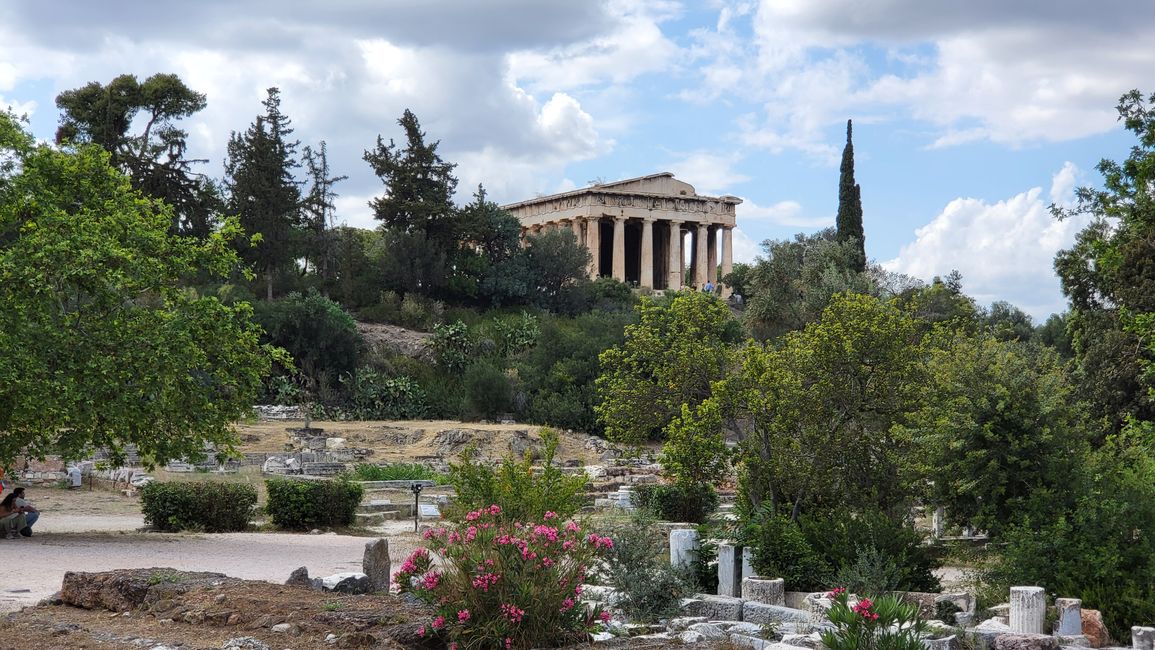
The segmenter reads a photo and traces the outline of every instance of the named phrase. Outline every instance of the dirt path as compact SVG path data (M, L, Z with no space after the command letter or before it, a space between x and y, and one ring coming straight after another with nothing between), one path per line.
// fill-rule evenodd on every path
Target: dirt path
M43 513L33 537L0 541L0 611L9 611L36 602L58 590L65 571L102 571L121 568L169 567L182 570L213 571L242 578L282 583L294 569L305 565L313 576L360 570L364 546L371 538L331 534L239 533L213 535L140 533L143 523L138 499L110 491L67 490L30 487L27 495ZM410 522L389 522L378 531L391 542L391 556L398 565L417 542Z
M210 535L180 535L126 532L84 533L60 533L42 532L32 537L15 540L0 540L0 611L8 611L34 603L59 590L65 571L101 571L123 568L169 567L183 570L220 572L235 577L282 583L295 568L306 566L313 577L360 570L364 545L373 538L325 534L237 533ZM393 522L390 526L381 530L382 536L390 538L392 562L398 566L417 541L409 522Z

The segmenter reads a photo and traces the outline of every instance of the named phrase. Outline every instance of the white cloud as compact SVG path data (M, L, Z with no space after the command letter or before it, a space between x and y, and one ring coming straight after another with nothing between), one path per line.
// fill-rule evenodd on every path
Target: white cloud
M678 5L660 0L610 0L605 4L610 13L618 17L616 25L604 35L554 48L516 51L508 55L509 66L514 78L536 90L542 88L571 89L601 83L623 84L642 74L667 70L677 58L679 48L663 34L660 24L678 15Z
M724 2L715 28L694 30L690 52L700 84L679 94L684 100L704 104L741 100L761 104L761 111L740 121L739 129L743 143L775 153L796 149L826 164L836 164L836 148L828 143L835 126L851 116L858 122L918 120L934 127L927 145L935 149L984 140L1013 146L1076 139L1116 128L1113 106L1122 91L1146 85L1155 58L1147 44L1155 40L1155 4L1106 0L1107 6L1063 0L1061 10L1042 0L1015 2L927 3L923 0L883 0L866 10L852 0L761 0L751 14L748 0ZM749 14L752 37L739 23Z
M1009 300L1039 320L1066 307L1052 266L1055 253L1072 244L1076 233L1087 224L1086 218L1074 218L1058 221L1051 216L1040 186L1009 198L992 203L972 198L960 198L952 201L928 224L915 231L915 240L902 248L897 258L883 263L884 268L926 280L945 275L955 268L961 272L965 291L983 304L1002 299ZM1068 161L1052 178L1050 198L1069 197L1079 170Z
M735 185L749 181L750 177L735 170L735 166L741 162L742 157L737 153L719 154L704 151L699 151L682 155L680 159L662 167L670 170L681 180L691 183L697 193L704 195L715 195L726 194Z
M761 246L756 242L740 228L733 228L732 249L733 261L742 263L751 264L761 255Z
M775 225L811 229L825 228L834 225L835 220L833 216L809 217L804 215L803 206L799 203L792 200L781 201L767 206L761 206L745 198L743 203L737 207L738 220L749 222L764 222Z
M29 116L29 117L35 113L37 106L37 102L31 101L19 102L6 99L3 95L0 95L0 112L10 112L18 117Z

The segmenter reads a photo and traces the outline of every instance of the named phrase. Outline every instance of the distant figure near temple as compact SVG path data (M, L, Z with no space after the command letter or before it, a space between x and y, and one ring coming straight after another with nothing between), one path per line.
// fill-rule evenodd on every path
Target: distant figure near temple
M736 207L742 200L732 196L711 197L697 195L693 187L666 172L617 182L601 183L582 189L542 197L502 206L520 220L523 240L547 229L571 228L577 240L591 251L590 279L607 276L645 288L678 290L689 284L703 287L710 283L719 284L719 239L721 244L721 277L732 271L732 231L736 223ZM729 287L723 287L723 296L729 296Z

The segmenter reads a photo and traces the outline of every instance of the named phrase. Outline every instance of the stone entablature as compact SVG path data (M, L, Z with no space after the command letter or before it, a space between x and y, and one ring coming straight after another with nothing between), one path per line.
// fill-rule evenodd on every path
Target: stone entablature
M730 272L732 265L732 230L736 224L736 207L742 200L731 196L714 197L698 195L690 184L675 179L672 173L665 172L532 199L502 206L521 222L523 239L549 228L568 228L592 253L590 277L609 276L647 288L676 290L688 285L699 287L718 281L720 263L722 277Z

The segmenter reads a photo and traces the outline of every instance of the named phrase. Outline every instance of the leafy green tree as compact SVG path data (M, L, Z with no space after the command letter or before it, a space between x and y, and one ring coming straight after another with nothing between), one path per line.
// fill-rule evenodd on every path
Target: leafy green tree
M597 397L595 385L600 370L598 356L609 347L622 343L625 326L637 320L634 311L616 310L607 312L594 311L571 318L549 315L542 317L540 333L534 345L525 351L517 362L517 373L526 392L526 406L523 415L529 422L597 434L603 432L593 410Z
M1061 492L1086 451L1087 443L1079 416L1078 400L1055 351L1013 342L1001 342L989 334L976 337L953 333L947 341L930 351L928 382L923 403L906 424L908 434L920 444L916 458L921 459L931 490L931 502L946 507L950 521L990 531L996 537L1024 510L1033 495Z
M626 326L624 342L607 350L599 356L603 372L596 382L600 402L595 408L599 420L612 440L635 444L662 437L666 426L681 413L683 405L693 407L710 396L712 383L722 378L727 371L732 354L732 345L740 339L740 330L724 303L710 295L698 292L678 292L667 304L644 297L638 308L639 323Z
M1068 331L1066 314L1051 314L1043 324L1037 326L1032 339L1038 343L1053 348L1065 361L1073 356L1072 342Z
M265 114L257 117L244 134L233 133L228 144L226 168L229 212L237 216L247 232L261 235L241 254L265 277L266 299L272 301L274 294L274 279L277 274L292 268L297 258L302 222L300 189L293 172L299 165L295 157L299 142L288 139L293 131L288 117L281 112L280 89L271 86L264 101Z
M526 259L525 268L530 289L530 301L536 306L553 311L572 313L580 309L587 281L586 274L590 258L589 250L579 243L569 229L560 229L528 238L527 246L522 253Z
M862 273L866 271L866 258L864 244L863 214L861 201L860 186L856 183L854 175L854 152L852 140L852 122L848 119L846 144L843 151L840 169L839 194L839 204L836 220L837 240L842 243L853 242L855 254L848 269L853 272Z
M230 220L205 240L170 236L170 208L134 192L128 179L109 165L109 154L95 146L58 149L38 144L10 115L0 114L0 463L10 462L16 455L78 457L93 446L110 448L114 459L121 459L125 445L136 444L147 459L157 463L202 453L206 442L226 449L235 441L234 422L248 413L274 357L274 350L260 345L248 303L225 304L180 287L181 279L197 271L224 278L237 269L238 261L227 240L240 232Z
M998 339L1002 341L1020 341L1025 342L1032 339L1035 329L1030 316L1017 307L1005 301L995 301L985 313L985 324L989 331Z
M852 270L857 252L856 244L839 240L834 229L827 229L812 235L797 234L793 240L765 241L766 258L758 260L748 274L748 292L745 316L747 327L760 340L776 339L787 332L799 330L817 319L835 294L842 292L876 293L870 276Z
M1125 127L1139 139L1124 162L1102 159L1097 168L1103 177L1103 188L1080 187L1076 192L1077 204L1073 209L1051 207L1057 219L1086 214L1093 221L1078 234L1074 246L1057 254L1054 265L1071 306L1067 321L1078 366L1081 391L1089 397L1093 414L1107 420L1110 431L1119 431L1131 417L1147 421L1155 419L1155 405L1143 380L1143 369L1155 356L1142 343L1143 337L1155 333L1127 327L1135 318L1155 311L1155 126L1155 93L1146 98L1136 89L1122 96L1117 109Z
M154 198L163 200L172 207L170 233L206 237L215 226L222 205L219 188L205 176L194 171L194 165L208 161L187 159L187 132L175 125L178 120L188 117L206 108L206 96L189 89L177 75L157 73L140 83L134 75L119 75L106 86L96 82L60 93L55 100L61 112L56 138L58 144L66 142L97 144L109 152L112 164L129 176L135 188ZM140 133L129 134L134 123L144 123Z
M909 289L896 297L896 304L912 315L919 324L919 328L922 333L928 333L937 326L956 330L975 331L980 327L982 320L980 309L972 298L963 293L961 283L961 274L953 270L945 279L936 276L929 285L920 285Z
M335 302L321 295L315 289L304 293L292 293L281 300L257 304L255 319L265 330L265 340L289 352L303 375L304 387L314 391L321 387L335 384L342 374L351 373L358 365L365 344L352 317Z
M861 294L837 294L820 319L798 332L787 333L778 346L750 344L741 352L738 372L715 386L713 398L722 408L726 426L740 434L743 497L752 508L767 503L774 512L787 513L795 520L806 508L844 506L863 509L878 508L901 521L916 490L911 441L895 430L918 400L922 389L921 353L915 322L895 305Z

